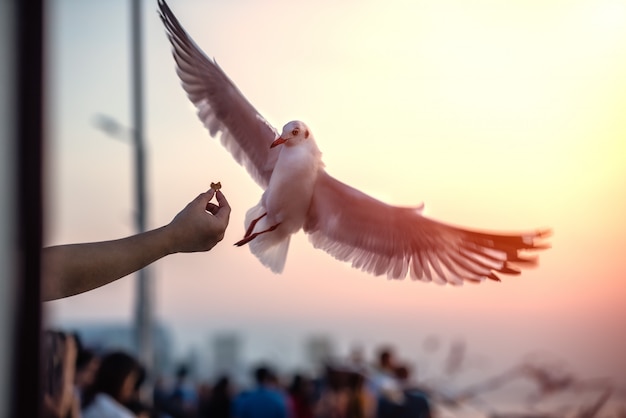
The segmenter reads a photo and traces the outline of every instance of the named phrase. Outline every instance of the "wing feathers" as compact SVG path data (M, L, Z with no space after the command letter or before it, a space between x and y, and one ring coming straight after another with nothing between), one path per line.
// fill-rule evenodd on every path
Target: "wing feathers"
M353 267L378 275L384 274L393 279L400 279L410 275L411 279L459 285L465 281L480 282L486 279L500 281L498 274L519 275L521 266L527 267L535 264L538 257L525 254L545 247L538 240L547 235L547 230L520 234L497 234L472 231L442 223L425 217L416 209L390 206L372 198L340 182L321 170L318 178L313 199L304 228L314 246L324 250L340 260L351 262Z
M279 151L269 147L277 135L276 130L268 124L247 100L217 64L206 56L184 30L164 0L159 0L158 5L161 19L165 26L172 48L172 52L176 65L176 72L189 99L197 108L199 118L212 136L220 135L220 141L239 164L245 167L258 184L266 188L269 182Z

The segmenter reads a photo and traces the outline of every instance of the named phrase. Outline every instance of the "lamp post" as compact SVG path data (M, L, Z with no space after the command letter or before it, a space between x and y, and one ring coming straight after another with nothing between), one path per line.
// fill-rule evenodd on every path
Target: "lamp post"
M146 227L145 160L144 133L143 92L142 76L143 72L142 47L141 0L131 0L131 26L132 98L133 139L135 155L136 225L138 232L144 232ZM135 312L135 329L137 346L140 360L146 366L148 370L152 370L153 363L152 334L153 291L148 268L144 268L138 273Z
M110 137L132 143L134 152L134 178L135 188L134 192L135 208L134 225L137 232L142 232L146 230L145 150L142 140L137 141L137 130L129 129L108 115L98 114L94 119L94 125ZM153 291L150 278L150 266L138 271L136 286L134 321L134 334L138 357L145 366L152 370L153 363L152 338L153 318Z
M132 129L128 129L112 118L106 115L97 115L95 121L96 127L112 137L125 140L132 140L134 155L134 188L135 212L134 220L135 228L138 233L146 231L146 215L147 211L145 161L143 99L142 70L141 9L140 0L131 0L131 79L132 91L131 95L132 107ZM134 330L135 344L139 360L149 370L153 370L153 346L152 341L153 319L153 289L150 277L150 269L147 267L138 271L136 286L134 320Z

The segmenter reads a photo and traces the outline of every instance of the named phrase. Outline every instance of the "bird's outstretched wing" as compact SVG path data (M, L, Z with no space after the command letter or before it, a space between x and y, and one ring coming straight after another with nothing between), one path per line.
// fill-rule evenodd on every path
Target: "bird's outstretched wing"
M278 135L275 129L270 125L264 119L247 100L234 84L214 61L208 58L184 30L165 1L159 0L158 4L160 17L164 24L173 49L173 54L177 67L177 73L189 98L197 108L199 117L212 136L221 133L220 139L223 145L263 188L267 188L279 151L275 149L270 149L270 145Z
M395 207L381 202L335 179L322 170L319 174L304 230L315 247L325 250L339 260L351 262L352 266L376 275L386 274L389 278L402 279L409 275L414 279L444 283L461 284L465 281L479 282L485 279L500 280L496 273L520 275L520 266L535 265L537 258L524 253L549 247L535 241L550 234L548 230L514 234L498 234L472 231L445 224L422 216L420 208Z

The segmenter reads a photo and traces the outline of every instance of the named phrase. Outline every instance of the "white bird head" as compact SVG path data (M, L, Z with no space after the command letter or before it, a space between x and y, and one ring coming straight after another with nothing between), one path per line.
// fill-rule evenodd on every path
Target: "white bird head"
M305 141L311 138L310 130L303 122L299 121L291 121L284 126L281 135L271 144L270 149L281 144L285 144L289 146L296 145Z

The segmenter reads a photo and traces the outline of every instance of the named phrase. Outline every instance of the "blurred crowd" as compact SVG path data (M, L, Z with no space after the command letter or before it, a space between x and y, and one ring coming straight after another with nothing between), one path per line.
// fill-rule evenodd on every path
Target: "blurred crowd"
M366 361L360 353L354 353L349 359L329 361L317 375L311 376L304 374L279 375L274 367L281 365L258 364L252 370L252 384L240 388L229 375L221 375L213 382L191 380L188 368L182 364L172 376L152 377L134 356L122 351L98 352L82 345L79 335L47 330L44 339L44 416L64 418L341 418L424 418L432 416L428 393L414 381L409 364L398 360L392 347L380 347L373 361Z

